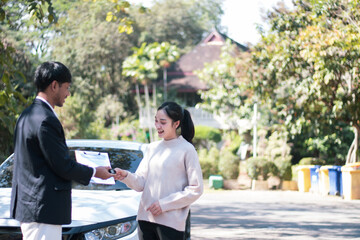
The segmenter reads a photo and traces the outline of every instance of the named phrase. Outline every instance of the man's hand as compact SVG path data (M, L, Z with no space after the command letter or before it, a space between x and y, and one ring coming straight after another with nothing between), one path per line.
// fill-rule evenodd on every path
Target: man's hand
M110 174L108 170L112 168L108 167L100 166L100 167L96 167L96 172L94 176L98 178L104 179L104 180L109 178L111 177L115 177L115 174Z
M162 210L160 206L159 201L154 202L147 210L148 211L149 211L153 214L151 215L157 216L161 214L162 214Z
M114 180L122 180L127 177L128 172L125 170L119 168L115 168L116 174L114 178L116 179Z

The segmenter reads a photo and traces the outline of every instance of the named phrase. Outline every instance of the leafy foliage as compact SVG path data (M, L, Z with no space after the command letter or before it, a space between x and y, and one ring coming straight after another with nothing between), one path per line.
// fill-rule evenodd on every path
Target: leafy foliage
M70 137L106 136L101 129L131 116L131 118L137 115L137 110L131 89L133 84L122 76L122 64L125 58L131 54L132 47L139 45L139 37L148 35L143 33L154 26L154 21L134 21L139 18L146 19L142 14L152 15L161 18L159 14L167 11L157 12L156 8L163 8L164 4L156 3L151 11L124 0L115 1L111 0L83 1L46 0L35 1L31 0L19 1L0 0L0 107L0 152L6 156L12 151L13 143L13 131L18 114L32 101L35 92L30 80L33 76L35 68L41 62L47 60L54 60L61 61L70 68L73 76L72 94L76 93L75 99L82 103L84 111L69 98L69 105L73 105L79 112L75 113L69 108L63 108L60 115L65 116L62 120ZM222 11L218 1L210 2L189 1L185 4L182 0L180 11L168 15L169 18L177 19L178 27L184 29L184 34L153 34L161 37L162 42L182 43L182 46L190 46L201 40L201 36L213 26L220 22L220 15L216 14ZM172 29L174 21L165 21L160 28L153 29L160 31ZM163 59L164 55L159 60L159 64L163 67L176 56L172 55L169 59ZM110 103L104 111L99 111L99 104ZM106 117L105 121L96 119L96 111L99 118ZM166 3L172 11L172 3ZM115 109L122 111L115 114ZM155 39L148 38L151 43ZM97 124L105 124L98 127Z
M193 142L197 149L199 149L204 148L209 149L217 143L221 141L222 137L219 129L218 129L211 127L199 125L200 126L195 126L195 135L193 141Z
M204 69L196 72L198 76L210 89L205 91L200 91L202 102L198 106L226 119L226 122L234 129L240 128L241 124L239 120L246 117L249 117L252 110L252 105L253 103L251 99L252 94L249 88L248 78L244 78L243 71L246 64L248 64L249 57L249 53L239 53L235 46L228 39L226 44L222 49L220 60L205 64Z
M167 42L160 43L156 42L149 44L143 42L139 48L133 47L133 54L127 58L124 62L123 67L123 75L129 77L135 81L142 84L148 84L150 80L155 80L158 76L158 71L161 66L165 66L175 61L180 57L179 52L176 46L171 45Z
M22 2L1 0L0 5L0 96L0 152L6 156L11 153L13 146L13 132L18 115L30 102L31 98L26 99L30 94L27 88L27 77L18 69L23 68L27 70L32 70L33 66L28 59L37 59L31 57L31 54L26 54L27 46L24 45L34 43L29 39L21 45L16 42L17 37L22 36L21 32L17 35L17 31L21 29L31 29L31 27L38 27L52 23L55 19L55 15L52 7L51 0L46 0L36 1L26 0ZM5 156L0 156L3 160ZM30 37L29 33L27 36Z
M111 124L124 119L130 115L136 115L136 107L131 90L132 84L122 77L122 64L124 60L130 53L132 48L137 42L138 34L121 34L117 31L118 27L118 22L105 22L106 14L105 9L110 9L114 4L109 1L77 1L69 3L68 1L58 0L53 2L55 8L59 13L59 20L57 25L53 29L53 37L49 43L52 58L62 62L70 68L73 77L72 90L86 107L86 112L81 110L77 112L78 119L73 121L76 129L66 129L66 132L75 132L66 137L71 137L76 136L77 138L94 136L94 134L89 134L85 131L93 122L104 124L102 127L109 127ZM65 108L62 112L66 115L70 115L71 109ZM118 18L127 16L126 12L117 14ZM69 126L63 118L65 129ZM68 114L63 111L70 111ZM79 116L80 113L85 115Z
M299 161L299 165L325 165L326 163L327 162L323 159L321 159L310 157L305 157L307 158L303 158Z
M236 155L238 151L240 146L242 143L245 144L244 140L246 139L241 135L239 135L237 131L231 130L222 133L222 139L224 139L225 143L223 144L227 146L225 147L230 151L235 155Z
M61 122L64 128L66 138L70 139L75 138L85 138L88 134L89 127L94 118L94 112L90 111L90 107L87 103L87 100L77 93L74 93L73 95L67 98L64 105L60 108L56 108L56 111Z
M254 180L267 180L270 176L270 174L276 172L277 170L275 165L272 161L268 161L268 159L264 157L252 157L248 159L247 158L246 167L247 173L250 178Z
M325 125L313 124L312 125L310 121L302 126L301 133L294 135L292 139L290 139L290 143L292 146L291 154L293 155L292 163L295 164L299 162L302 158L311 156L313 157L325 159L327 164L339 165L343 165L345 162L346 155L353 139L354 139L354 134L350 127L344 123L340 123L331 125Z
M275 131L269 136L264 156L274 163L276 167L276 171L273 173L277 176L282 180L291 180L292 178L291 162L290 147L287 141L287 133L283 130L279 129Z
M147 10L145 14L138 14L138 11L134 11L133 15L135 20L142 32L140 42L169 42L173 45L177 46L185 52L191 47L198 43L202 40L204 34L214 27L220 25L221 16L223 13L221 1L217 0L161 0L159 1L154 1L154 4Z
M111 129L112 137L112 139L116 140L117 139L123 140L140 142L144 143L148 141L147 140L146 131L140 128L139 127L139 120L125 119L125 120L118 124L114 124Z
M132 55L127 58L124 62L123 67L123 75L129 78L136 83L137 91L138 106L141 111L141 105L140 96L138 88L138 84L140 83L144 85L147 117L148 121L151 119L150 112L150 104L148 86L149 82L153 84L154 94L156 89L155 82L158 76L158 71L161 66L165 68L172 62L178 60L179 54L177 47L165 42L161 43L155 42L150 44L142 43L141 47L137 48L133 48L134 51ZM150 122L148 122L150 138L150 142L153 140L152 131L150 126ZM153 98L156 99L155 93Z
M130 3L127 1L121 0L123 1L119 1L115 0L117 1L111 1L113 4L113 8L112 6L113 11L108 11L106 17L106 21L110 22L112 21L116 22L118 19L118 15L123 13L127 13L127 9L131 8L130 7ZM125 16L125 17L120 18L120 22L118 27L118 31L121 33L125 32L130 35L133 31L133 22L129 17ZM140 7L140 12L145 12L145 8L144 7Z
M225 179L235 179L238 177L239 173L239 164L240 158L232 153L232 152L225 148L221 150L219 158L219 169L220 173L224 178Z
M269 21L271 28L268 34L263 36L262 41L256 45L252 54L253 59L252 70L253 87L262 100L271 100L271 105L278 115L290 128L292 134L300 132L302 127L308 120L310 124L320 125L319 131L324 126L342 122L354 127L355 138L348 155L354 162L357 158L358 138L360 130L359 114L360 107L358 99L360 95L358 69L360 53L360 41L359 28L360 18L358 1L343 1L339 0L321 1L309 1L297 0L295 4L295 10L280 10L270 13Z
M219 151L216 147L212 147L209 151L205 148L203 148L198 151L199 157L199 161L201 166L203 177L204 179L208 179L210 175L215 175L219 174L219 161L220 155Z

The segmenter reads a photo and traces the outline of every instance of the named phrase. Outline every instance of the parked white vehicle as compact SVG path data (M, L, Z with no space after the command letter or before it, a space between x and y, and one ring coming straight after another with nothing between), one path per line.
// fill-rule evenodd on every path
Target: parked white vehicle
M112 239L133 240L138 239L137 226L136 218L141 195L142 194L130 189L122 182L116 181L115 185L94 184L92 183L86 186L81 185L74 182L72 193L72 222L68 225L63 225L63 240L114 240ZM71 157L75 159L75 150L87 151L106 152L108 153L111 165L114 168L118 167L134 172L137 168L142 159L146 144L132 142L100 140L68 140L67 143ZM0 240L17 240L22 238L19 222L10 218L10 202L13 161L13 154L0 166Z

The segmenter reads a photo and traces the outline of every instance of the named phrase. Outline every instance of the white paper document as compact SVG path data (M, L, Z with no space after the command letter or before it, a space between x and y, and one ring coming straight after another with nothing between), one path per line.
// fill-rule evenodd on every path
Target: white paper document
M99 166L107 166L111 167L109 157L107 152L103 152L85 151L76 150L75 153L76 161L84 165L95 168ZM113 177L110 178L105 180L99 178L93 177L92 177L90 183L114 185L115 181Z

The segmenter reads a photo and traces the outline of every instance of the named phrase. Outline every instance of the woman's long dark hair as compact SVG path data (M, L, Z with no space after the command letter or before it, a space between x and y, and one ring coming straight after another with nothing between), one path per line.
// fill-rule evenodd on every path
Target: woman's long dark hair
M181 134L187 141L191 143L195 133L194 125L190 114L188 110L182 108L181 106L174 102L165 102L158 108L158 112L160 110L164 110L169 117L175 122L180 120L180 125L179 123L178 129L180 126L181 130Z

